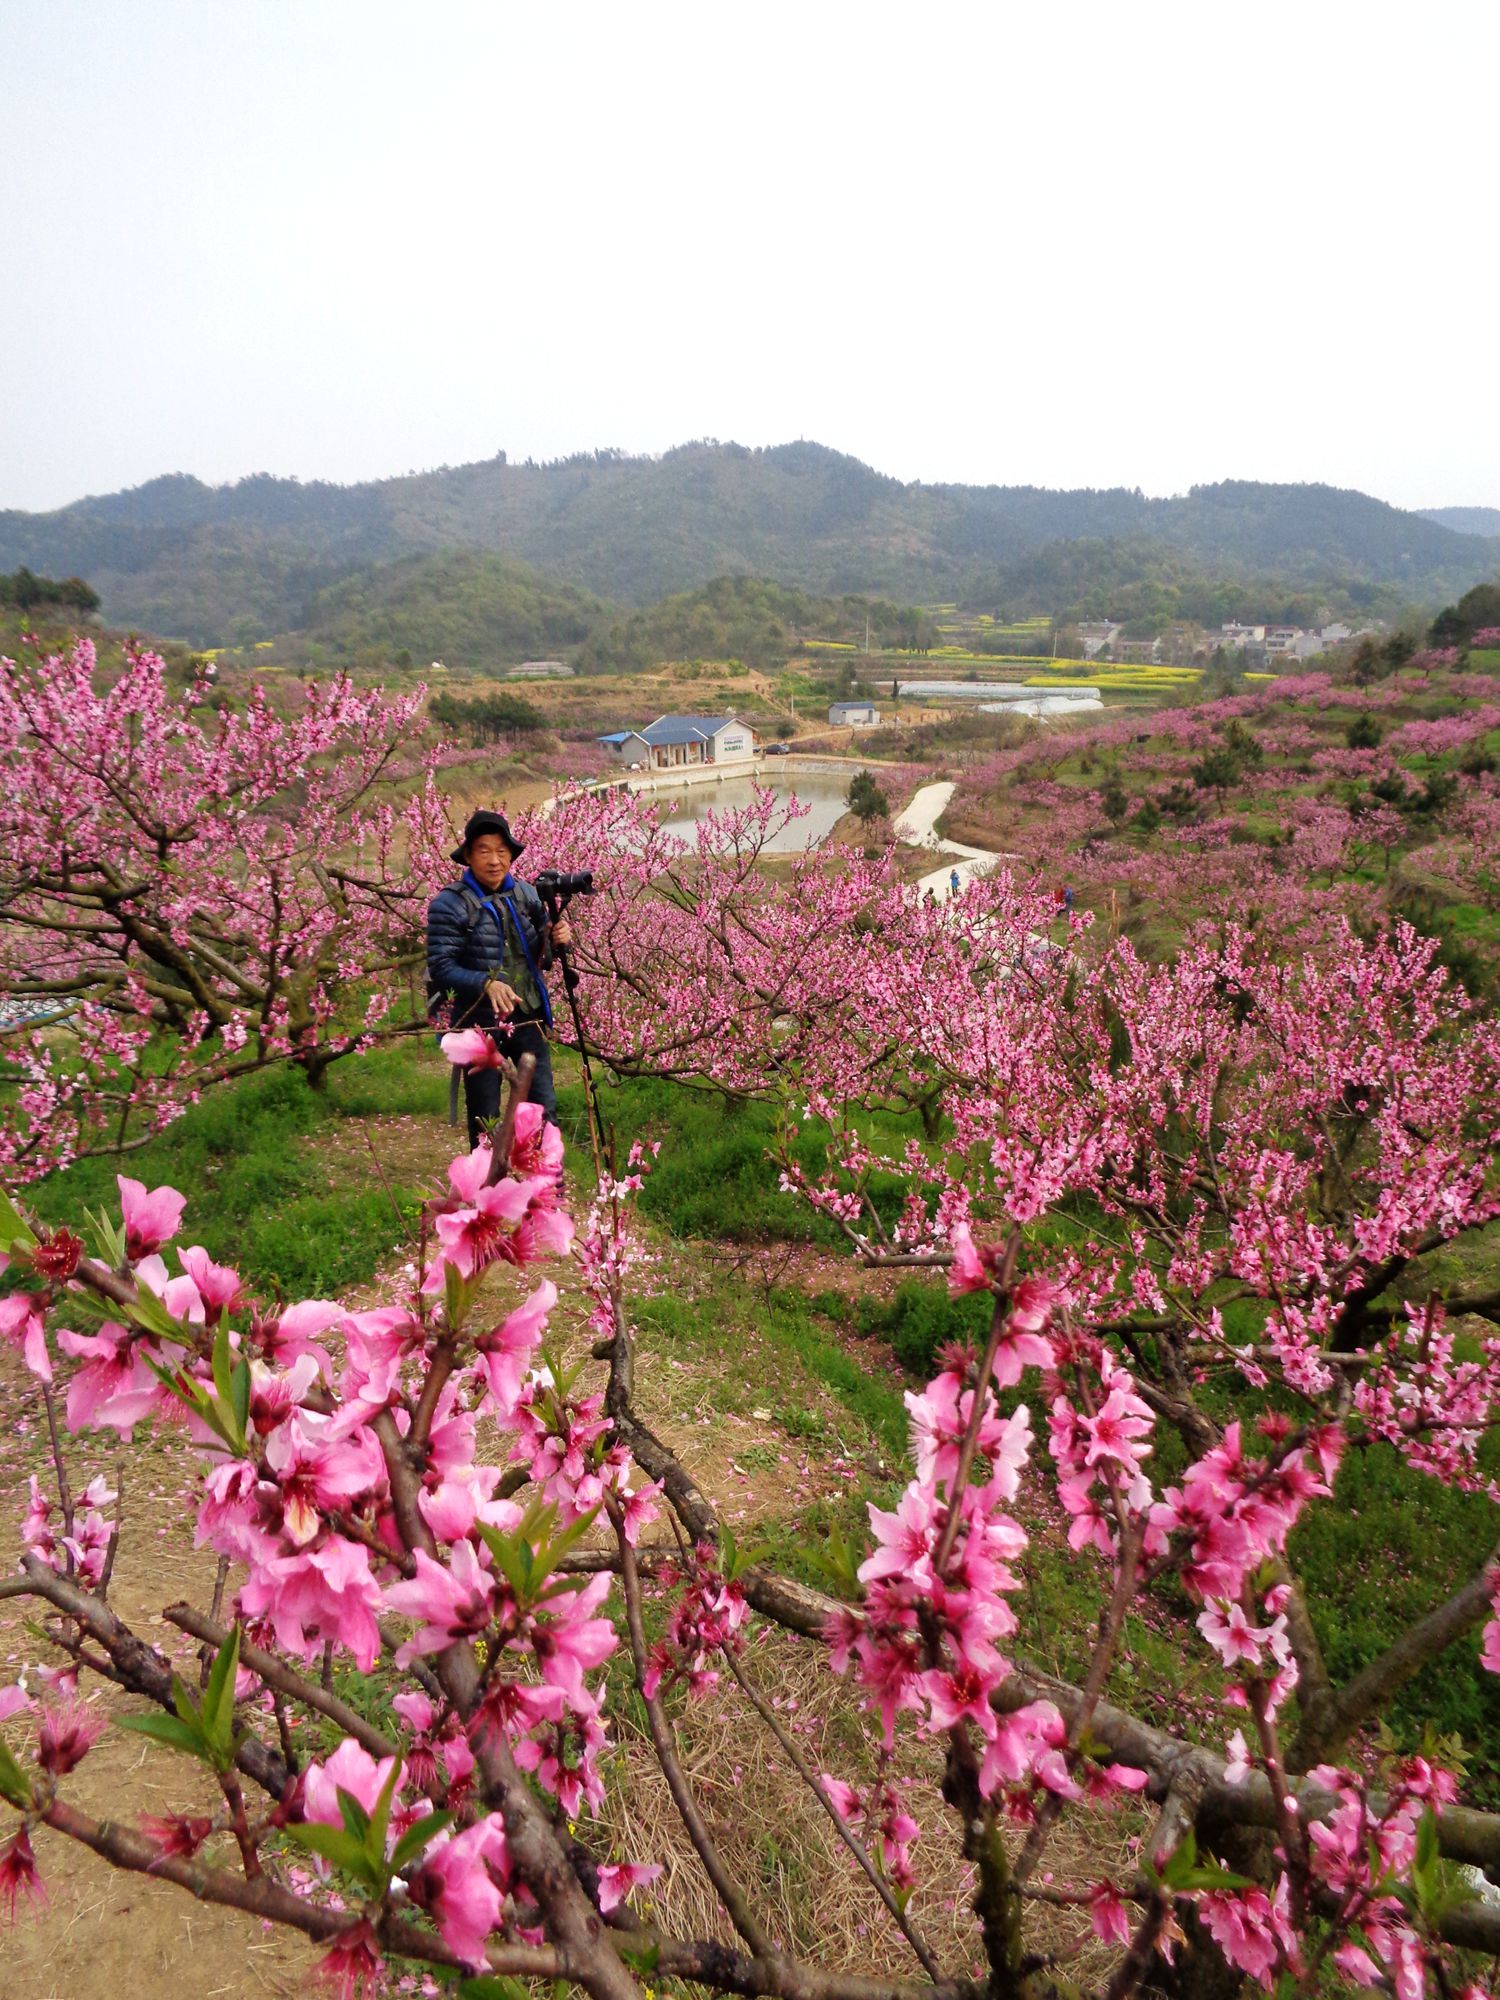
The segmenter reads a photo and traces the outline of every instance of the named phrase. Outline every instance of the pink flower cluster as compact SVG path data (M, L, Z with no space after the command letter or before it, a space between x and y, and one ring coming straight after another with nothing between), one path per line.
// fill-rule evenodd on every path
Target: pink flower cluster
M42 1290L17 1292L8 1330L45 1381L59 1353L72 1364L65 1405L68 1427L131 1430L154 1416L183 1422L205 1461L196 1537L240 1568L236 1607L249 1637L311 1667L331 1648L368 1673L383 1650L382 1621L405 1621L394 1664L402 1670L475 1644L485 1665L472 1714L413 1686L393 1700L407 1739L386 1850L435 1810L445 1815L405 1877L408 1898L428 1914L457 1960L479 1969L494 1932L537 1938L538 1909L513 1873L501 1816L482 1808L481 1766L500 1749L574 1817L603 1803L600 1758L609 1745L595 1675L618 1643L603 1606L612 1578L554 1573L548 1551L611 1501L632 1539L653 1517L656 1487L631 1488L632 1464L595 1395L538 1357L557 1290L549 1280L498 1321L484 1310L481 1281L489 1268L567 1254L574 1228L561 1203L562 1142L534 1106L520 1105L505 1162L485 1147L450 1164L449 1191L426 1216L430 1261L406 1302L352 1312L325 1300L265 1308L247 1296L238 1274L189 1246L171 1271L164 1256L183 1219L184 1197L122 1178L119 1242L128 1282L106 1273L113 1317L87 1335L49 1325L92 1297L100 1270L55 1238L13 1244L12 1270L44 1280ZM68 1523L35 1479L23 1533L29 1556L90 1589L100 1587L113 1532L104 1512L116 1497L99 1477L73 1502ZM370 1814L396 1766L347 1739L332 1757L308 1768L289 1814L312 1826L347 1827L346 1799ZM98 1732L92 1712L67 1704L42 1714L39 1763L54 1780L75 1767ZM481 1419L498 1426L537 1497L528 1510L500 1492L504 1468L479 1456ZM157 1822L162 1853L193 1854L214 1822L171 1814ZM610 1863L598 1885L607 1908L656 1872L640 1864ZM0 1858L0 1892L28 1893L28 1851L14 1841ZM377 1962L372 1940L347 1936L333 1958Z
M662 1579L668 1589L680 1585L665 1638L651 1649L642 1686L648 1698L654 1697L663 1686L681 1682L693 1693L702 1693L717 1685L718 1673L709 1663L725 1648L737 1651L742 1641L739 1635L750 1612L740 1585L724 1578L713 1547L705 1542L694 1546L685 1568L668 1568Z
M894 1510L868 1509L876 1545L859 1569L863 1605L834 1615L829 1632L834 1667L843 1672L852 1664L868 1702L879 1712L886 1749L892 1749L897 1718L907 1712L923 1734L973 1736L977 1757L977 1787L983 1799L1005 1791L1010 1812L1026 1818L1037 1795L1078 1798L1088 1789L1101 1797L1145 1783L1145 1772L1092 1765L1070 1748L1061 1716L1051 1702L1035 1701L1004 1713L994 1700L1012 1670L1000 1647L1017 1625L1007 1599L1021 1583L1013 1566L1029 1538L1010 1512L1033 1441L1026 1406L1003 1418L994 1397L994 1368L981 1383L967 1367L941 1371L920 1395L908 1394L916 1472ZM1014 1337L1036 1339L1058 1302L1038 1284L1021 1291L1023 1327ZM1091 1446L1096 1457L1129 1451L1113 1407ZM995 1264L970 1245L954 1276L959 1289L975 1284L973 1272ZM1013 1316L1008 1314L991 1347L1019 1374L1017 1350L1003 1339ZM970 1476L981 1461L987 1470L982 1480Z

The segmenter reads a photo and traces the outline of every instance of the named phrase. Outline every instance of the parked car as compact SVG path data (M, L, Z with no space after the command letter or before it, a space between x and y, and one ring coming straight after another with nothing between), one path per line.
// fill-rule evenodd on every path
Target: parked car
M789 747L786 743L777 742L766 746L765 755L790 755Z

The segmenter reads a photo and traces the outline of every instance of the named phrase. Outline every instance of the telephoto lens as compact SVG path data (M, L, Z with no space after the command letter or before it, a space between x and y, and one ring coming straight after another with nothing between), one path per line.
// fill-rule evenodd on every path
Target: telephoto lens
M546 870L538 873L534 878L534 885L540 895L545 898L579 895L590 895L594 894L593 875L591 870L568 872Z

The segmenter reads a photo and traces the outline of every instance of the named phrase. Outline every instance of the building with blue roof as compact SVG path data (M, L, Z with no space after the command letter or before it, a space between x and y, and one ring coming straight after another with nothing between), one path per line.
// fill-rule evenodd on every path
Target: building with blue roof
M663 715L639 730L620 730L600 735L596 740L623 767L665 771L698 765L740 762L754 757L755 735L749 725L732 716Z

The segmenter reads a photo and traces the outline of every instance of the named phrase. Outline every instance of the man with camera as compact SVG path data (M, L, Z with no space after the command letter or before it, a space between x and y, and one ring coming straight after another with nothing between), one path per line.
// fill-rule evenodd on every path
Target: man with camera
M502 814L483 809L471 815L451 859L463 868L462 880L434 896L427 913L428 1008L451 1007L452 1029L482 1028L511 1062L528 1053L537 1059L530 1095L554 1124L557 1114L548 1032L553 1016L546 978L555 950L571 944L570 924L559 914L552 922L537 887L513 875L513 864L523 850ZM470 1148L478 1145L483 1127L500 1116L501 1074L496 1068L470 1066L463 1074Z

